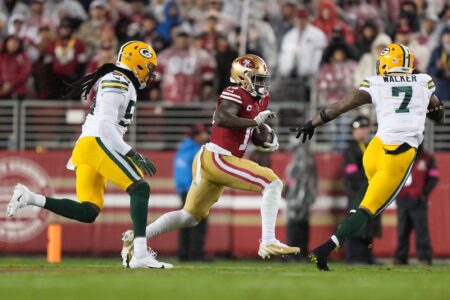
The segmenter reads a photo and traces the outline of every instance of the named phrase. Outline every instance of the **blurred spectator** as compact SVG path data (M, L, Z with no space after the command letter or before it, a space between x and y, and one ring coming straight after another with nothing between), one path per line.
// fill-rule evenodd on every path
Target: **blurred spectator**
M420 45L415 35L411 31L410 27L399 27L396 32L394 40L395 44L396 43L402 44L406 46L411 50L414 55L415 59L415 70L420 73L426 71L430 57L429 51L426 46Z
M316 81L316 86L320 99L326 99L327 102L335 102L341 100L346 93L353 87L353 80L352 78L357 66L356 62L349 58L348 48L341 45L337 45L329 50L329 55L324 57L324 64L319 70Z
M87 20L88 16L85 10L78 0L45 0L44 11L46 16L53 20L62 20L67 18L71 18L74 22L74 26L77 27L83 21Z
M369 20L368 19L363 25L359 31L357 36L356 39L355 48L357 56L357 59L359 59L365 54L370 52L372 47L372 43L373 43L378 34L378 31L377 26L373 21Z
M210 12L215 12L219 15L218 22L218 27L221 32L230 32L234 30L236 26L236 24L240 23L240 12L242 9L242 0L236 0L238 1L234 7L233 4L233 0L224 1L222 0L206 0L206 4L203 11L199 11L200 14L197 19L197 23L195 26L195 32L201 32L205 30L205 11ZM233 8L238 10L239 14L230 14L226 11L224 11L224 6L228 7L232 6ZM257 0L258 3L262 1Z
M141 31L139 34L138 40L141 40L151 45L157 54L158 53L163 50L166 46L164 40L160 34L156 29L158 25L157 19L151 14L144 15L142 22Z
M20 38L25 38L26 32L25 20L25 16L21 14L14 14L9 18L7 26L7 35L14 35L19 37Z
M5 40L3 49L1 50L0 59L0 98L5 99L16 99L23 100L27 93L27 83L31 76L32 66L31 62L24 51L21 39L16 36L10 36Z
M292 0L288 0L283 3L280 16L273 20L272 25L274 29L275 36L277 37L277 49L279 49L281 45L282 38L289 30L293 28L294 24L295 17L296 11L296 2Z
M26 45L32 44L36 45L39 41L39 32L40 28L44 26L48 26L49 28L54 29L54 23L51 19L44 15L44 0L32 0L30 4L30 15L27 19L25 23L25 31Z
M165 42L165 43L170 44L171 42L171 35L172 27L179 25L183 22L182 21L179 16L179 12L178 7L176 2L172 0L170 0L165 4L163 16L164 14L164 20L158 25L157 30L161 35Z
M7 16L2 13L0 13L0 38L3 38L7 30Z
M379 4L375 1L348 0L343 0L341 6L344 12L342 19L352 28L355 33L360 32L362 28L366 23L370 22L375 24L377 33L379 29L384 27L382 18L383 14L383 11Z
M327 63L329 59L332 55L332 51L333 53L337 47L343 49L346 54L346 57L351 60L357 60L357 52L353 46L348 43L345 39L345 33L340 25L336 25L332 32L331 39L327 47L324 49L321 64Z
M439 36L438 27L439 19L437 15L427 13L424 18L421 26L421 30L419 35L418 37L418 41L421 45L425 45L428 49L430 51L436 47L439 43Z
M432 251L428 226L428 198L432 191L438 183L439 175L435 159L431 153L424 152L423 145L420 145L417 152L416 158L409 177L406 182L404 187L396 198L398 223L398 237L397 248L395 252L395 264L399 264L403 265L408 264L409 242L412 230L414 229L416 241L416 249L419 263L426 266L430 266L432 262Z
M317 188L317 169L313 154L310 152L308 144L301 147L295 146L294 155L287 168L285 199L287 203L287 238L289 245L299 246L302 251L300 255L291 257L298 260L302 259L307 260L309 237L309 224L310 208L316 198Z
M288 31L282 40L280 53L278 59L278 74L283 77L298 78L298 82L305 83L310 89L311 81L318 71L323 51L326 46L327 42L325 34L318 28L310 24L308 19L309 15L307 11L303 9L298 9L296 13L295 23L295 27Z
M106 22L106 0L96 0L92 1L89 7L89 19L81 24L78 35L80 39L85 45L87 58L90 59L95 55L100 46L100 41L99 37L100 33L100 29Z
M131 37L132 37L140 33L141 23L145 15L149 13L145 4L145 0L129 0L126 6L120 5L120 1L116 6L118 10L119 8L118 20L116 24L116 31L117 37L119 44L123 44L129 41Z
M74 81L81 77L84 73L84 68L87 61L84 44L76 37L74 30L72 21L69 19L62 19L57 30L57 38L50 44L47 52L46 63L51 64L51 69L54 76L51 87L52 87L52 92L51 97L54 99L59 99L63 96L66 89L66 85L65 82L69 83Z
M8 18L13 15L15 14L19 14L25 16L29 15L29 8L23 1L17 0L2 0L4 1L0 1L0 13L4 15Z
M441 44L436 48L432 52L430 61L428 67L427 73L432 76L436 84L436 95L442 100L450 100L450 26L443 31L441 39Z
M184 206L191 183L192 179L192 166L195 156L200 149L202 145L206 143L209 139L209 135L206 128L202 125L195 125L190 128L188 136L184 139L176 152L173 171L176 190L182 202L182 206ZM179 238L179 246L178 257L180 261L208 261L205 257L204 250L205 239L207 228L208 219L204 218L197 226L190 228L186 228L180 229Z
M329 0L324 0L319 3L317 10L317 15L316 19L311 23L316 26L323 31L329 40L331 39L333 29L334 29L337 24L341 27L345 34L345 39L347 43L352 44L354 43L354 38L352 30L342 21L338 19L336 11L336 5L333 1Z
M117 51L112 47L110 43L104 43L104 44L100 46L96 55L90 60L86 69L86 74L92 73L96 71L99 67L106 63L114 63L116 59Z
M118 46L118 42L117 38L115 34L114 27L112 24L108 23L104 23L100 28L98 39L99 41L99 47L110 47L113 52L117 53L119 47ZM94 51L94 55L100 50L97 48L95 53Z
M202 48L211 52L216 48L216 45L218 37L220 33L218 29L218 17L219 17L218 13L214 11L211 11L206 13L206 27L204 31L199 36L201 37L202 41Z
M399 28L410 28L410 31L414 33L420 31L420 25L419 18L417 15L417 5L413 1L409 0L404 0L406 1L401 2L399 15L395 22L391 22L386 30L389 35L394 36Z
M173 46L161 52L158 58L158 66L157 70L160 87L162 94L159 98L168 103L187 103L210 100L212 95L212 87L214 79L214 73L216 66L214 58L206 51L191 45L192 42L188 33L181 28L176 32Z
M217 65L216 72L217 83L216 94L218 94L230 84L230 77L231 65L233 61L238 55L237 51L231 48L229 43L227 37L223 35L219 35L217 42L216 52L215 56Z
M158 23L164 21L164 11L167 0L153 0L149 1L151 2L152 13L157 19ZM201 0L203 1L205 0Z
M359 205L361 201L361 189L367 188L367 178L365 174L362 160L371 134L370 122L368 118L364 116L358 116L351 122L352 138L344 152L344 169L345 175L344 179L345 189L348 198L348 202L347 206L350 214L354 212ZM371 264L375 263L372 252L373 237L381 237L381 218L377 217L359 234L349 239L346 249L346 262L351 264L355 263L364 264Z
M358 63L357 67L354 74L354 85L357 86L363 81L365 77L376 75L376 63L381 52L385 48L392 42L390 37L384 33L380 33L371 44L371 50L369 53L365 53L361 58Z
M51 93L50 89L51 85L51 67L45 61L47 54L48 49L53 40L53 36L49 27L47 26L42 26L39 30L37 39L37 43L34 45L36 52L36 56L34 60L33 67L33 71L34 85L37 99L50 99Z
M260 55L265 61L269 69L275 68L277 61L277 53L278 55L277 47L276 38L270 23L263 20L254 19L249 21L248 33L247 38L247 48L252 49L254 53L260 53ZM273 70L272 73L276 73L276 70ZM250 51L245 51L248 53Z
M318 100L321 105L331 102L336 102L341 100L353 87L353 81L352 76L354 73L357 65L355 61L349 58L348 48L341 45L337 45L327 51L330 56L324 56L324 63L318 73L316 80L316 88ZM344 119L339 118L330 125L332 150L337 151L343 151L346 143L346 130L342 128L345 126Z

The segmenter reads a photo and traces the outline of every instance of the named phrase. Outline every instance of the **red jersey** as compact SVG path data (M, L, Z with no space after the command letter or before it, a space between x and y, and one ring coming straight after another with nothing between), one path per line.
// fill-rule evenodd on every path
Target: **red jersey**
M222 101L232 101L240 105L241 109L237 116L249 119L254 119L258 114L266 109L269 103L270 98L268 94L260 100L252 96L246 91L240 87L236 86L231 86L223 90L222 94L218 97L216 107L218 107ZM210 138L211 142L231 152L235 156L241 158L244 154L251 137L254 128L239 129L225 128L217 126L213 121L213 125Z

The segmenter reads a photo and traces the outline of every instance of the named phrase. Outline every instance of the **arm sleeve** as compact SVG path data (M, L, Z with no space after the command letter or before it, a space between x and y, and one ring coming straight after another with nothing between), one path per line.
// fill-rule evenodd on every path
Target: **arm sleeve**
M123 155L125 155L129 152L132 147L125 142L116 127L118 120L119 106L124 102L125 98L125 94L116 92L103 92L101 95L101 99L102 103L99 107L100 123L99 121L100 133L101 136L110 147L118 152Z

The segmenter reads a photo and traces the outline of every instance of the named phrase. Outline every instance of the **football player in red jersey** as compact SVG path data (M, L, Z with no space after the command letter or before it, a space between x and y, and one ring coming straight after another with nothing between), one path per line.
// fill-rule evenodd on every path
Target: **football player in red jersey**
M260 242L258 254L264 259L274 255L298 254L301 250L297 247L290 247L277 240L275 236L275 227L279 203L283 186L282 182L272 170L249 160L242 158L249 142L254 129L260 126L264 126L267 119L276 116L271 110L266 110L269 103L268 87L265 82L270 76L266 64L263 59L255 55L242 55L234 60L231 67L231 82L235 84L223 90L217 101L217 107L213 117L213 125L211 135L211 141L203 146L194 159L193 170L193 180L183 209L165 214L146 227L146 235L148 240L163 233L185 227L191 227L196 225L207 216L212 205L218 201L225 187L262 193L261 211L262 225L262 237ZM121 254L125 264L132 256L132 230L123 234L124 246ZM279 148L276 135L271 143L266 142L262 150L267 151L275 151Z

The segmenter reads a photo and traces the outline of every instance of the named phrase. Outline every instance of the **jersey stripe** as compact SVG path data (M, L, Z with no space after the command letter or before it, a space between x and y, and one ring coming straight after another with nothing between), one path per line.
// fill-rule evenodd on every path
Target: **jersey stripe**
M430 80L428 83L428 88L431 89L435 87L435 84L433 80Z
M119 86L111 84L103 85L102 83L101 87L105 89L112 88L112 89L116 89L118 90L127 92L128 90L128 88L124 88L123 86Z
M225 92L222 92L222 96L223 95L234 97L238 99L241 99L241 96L236 94L234 94L227 92L223 91Z
M234 98L222 95L221 98L224 99L232 101L238 103L242 104L242 101Z
M370 82L367 80L365 80L361 82L360 87L365 87L369 88L370 86Z

